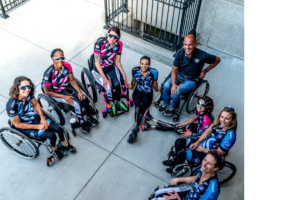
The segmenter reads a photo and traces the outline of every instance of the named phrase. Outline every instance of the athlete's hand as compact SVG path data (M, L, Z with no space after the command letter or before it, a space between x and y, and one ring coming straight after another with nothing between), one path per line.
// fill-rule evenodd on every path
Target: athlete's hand
M74 103L73 97L74 98L73 96L69 96L65 95L64 98L64 99L69 105L73 105Z
M180 196L178 194L175 190L173 190L174 194L170 193L166 191L166 193L170 196L164 195L162 196L167 200L176 199L177 200L181 200Z
M158 86L158 91L162 90L161 89L161 86Z
M123 73L123 78L125 85L127 83L127 79L125 73Z
M49 129L48 128L50 124L45 118L45 117L42 116L41 119L40 124L43 124L45 127L45 129Z
M190 135L194 134L189 130L188 129L184 132L180 132L183 134L179 135L184 138L188 138L192 136Z
M84 100L85 99L85 95L80 91L79 93L78 91L78 97L80 101Z
M200 74L199 78L201 79L205 79L204 78L206 74L205 70L204 72L203 70Z
M112 85L112 83L106 78L104 78L103 81L103 87L106 88L107 86L108 83L111 87Z
M175 83L172 84L171 93L172 95L176 94L177 90L176 92L177 87L180 91L180 87Z
M195 150L199 145L199 142L194 142L196 143L191 144L190 148L191 150Z
M178 183L178 179L176 178L174 178L170 180L169 183L170 186L176 186Z
M186 124L184 123L180 123L182 124L178 124L174 127L178 128L182 128L186 126Z
M45 125L43 124L39 124L39 126L38 130L46 130L47 129Z

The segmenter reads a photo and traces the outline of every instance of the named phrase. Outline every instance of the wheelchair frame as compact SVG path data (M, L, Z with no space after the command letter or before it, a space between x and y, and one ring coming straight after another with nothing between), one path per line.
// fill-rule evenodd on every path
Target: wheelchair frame
M200 80L192 89L190 93L181 94L180 96L180 100L178 102L179 105L175 112L173 116L170 116L174 118L171 120L174 122L178 122L180 118L180 113L181 115L182 110L186 103L187 103L186 108L186 112L190 114L194 112L195 112L198 99L202 96L206 96L208 94L210 86L207 80ZM170 72L161 85L160 96L158 100L153 102L154 107L158 108L160 105L161 100L162 102L163 91L163 87L165 83L171 75L171 72ZM196 101L195 105L190 105L195 99ZM182 105L180 102L181 102L182 99L184 101ZM204 87L204 89L203 90L200 88ZM175 117L173 117L174 116L175 114Z
M45 147L48 152L50 156L46 159L46 163L49 167L53 165L55 161L55 158L59 158L55 152L52 148L50 144L46 143L47 138L43 137L44 136L31 137L26 135L15 129L12 123L8 123L9 127L11 128L5 127L0 129L0 137L3 143L14 153L19 156L28 159L33 159L38 157L39 155L39 148L42 144ZM55 122L53 118L49 112L42 108L43 114L53 122L59 126L64 130L64 137L68 143L70 139L69 134L65 128ZM33 155L25 156L30 152L26 151L26 153L22 152L24 145L27 145L32 152ZM9 137L10 139L9 141L16 140L12 143L7 141Z

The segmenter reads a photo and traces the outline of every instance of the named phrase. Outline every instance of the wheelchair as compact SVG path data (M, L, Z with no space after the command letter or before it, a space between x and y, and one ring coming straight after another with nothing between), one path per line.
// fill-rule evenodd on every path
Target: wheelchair
M1 140L4 144L7 147L14 153L21 157L28 159L33 159L38 157L39 155L39 148L42 144L45 147L48 152L50 156L46 159L46 163L48 167L52 166L58 157L57 155L50 145L50 144L46 143L47 138L43 136L44 135L34 137L30 136L28 136L22 133L15 129L14 125L12 124L10 120L8 120L8 124L11 128L5 127L0 129L0 136ZM42 108L43 113L45 117L53 122L55 122L55 121L51 114L46 110ZM68 131L63 127L59 124L56 125L59 125L64 131L64 135L67 142L69 142L70 139Z
M180 177L184 175L190 171L190 176L194 176L197 175L201 166L201 163L197 163L189 161L186 163L178 165L174 168L172 173L171 176L176 177ZM221 170L216 171L216 175L218 178L219 183L220 185L224 185L226 183L231 180L236 173L236 167L233 163L226 161L225 160L225 165L223 169ZM169 153L168 154L168 159L174 159L176 155L175 152L175 147L174 144L171 148Z
M196 109L197 102L201 96L205 96L208 94L210 86L207 80L200 80L192 89L189 93L184 93L180 95L180 99L178 102L179 106L178 107L175 111L174 115L171 117L173 117L172 121L174 122L178 122L180 118L180 115L186 103L187 103L186 108L186 112L189 114L193 113L197 110ZM168 79L170 76L171 78L171 71L167 77L166 77L164 81L161 85L160 96L158 100L153 102L154 107L159 108L160 104L161 100L162 102L163 90L163 86ZM183 103L182 104L179 102L183 101Z
M75 129L80 128L81 132L84 133L79 122L79 120L75 112L75 108L73 106L55 101L53 98L45 94L43 86L41 83L41 87L43 94L39 94L37 99L42 108L48 112L52 117L53 118L55 123L61 126L64 126L65 122L65 116L68 112L69 113L73 116L75 116L75 119L71 118L70 122L72 129L72 133L76 138L76 133ZM91 114L96 116L97 120L99 118L98 111L93 100L80 81L76 78L75 79L80 89L87 97L89 101L89 106ZM83 117L85 115L85 111L83 109L82 114Z
M126 82L121 88L121 98L125 98L127 102L127 104L126 104L122 101L125 106L126 106L128 110L126 111L122 111L117 105L116 108L116 115L112 115L114 114L112 112L108 112L107 107L107 102L109 102L108 97L107 97L105 88L96 82L93 75L92 76L93 63L95 62L94 55L93 53L88 61L88 65L89 69L85 68L84 67L81 73L81 79L84 86L93 100L94 103L96 103L98 98L96 89L98 89L99 96L101 94L103 94L104 98L104 104L105 108L102 110L102 114L103 118L106 118L108 114L112 117L113 117L129 112L129 108L134 106L133 105L133 100L129 98L129 91Z

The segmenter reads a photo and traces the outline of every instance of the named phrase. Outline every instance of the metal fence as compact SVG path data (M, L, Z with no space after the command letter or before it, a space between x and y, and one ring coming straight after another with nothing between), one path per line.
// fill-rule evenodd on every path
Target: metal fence
M25 2L30 1L28 0L0 0L0 6L1 8L0 13L0 17L3 17L5 19L9 17L6 13L7 12L12 9Z
M182 47L182 43L184 36L185 36L192 31L195 31L199 14L201 3L202 0L104 0L105 6L105 24L104 28L107 29L111 26L117 26L122 30L133 35L168 49L171 50L177 50Z

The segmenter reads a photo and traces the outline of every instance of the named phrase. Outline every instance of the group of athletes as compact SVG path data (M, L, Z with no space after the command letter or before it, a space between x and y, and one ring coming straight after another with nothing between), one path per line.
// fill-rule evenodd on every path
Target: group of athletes
M237 117L235 109L229 106L224 107L215 119L212 114L214 107L214 101L208 96L199 97L195 114L185 122L178 124L169 124L153 118L149 111L153 96L153 90L160 91L158 84L158 70L151 67L151 57L144 55L139 60L140 66L132 68L132 79L129 84L121 63L121 54L123 45L120 39L120 30L116 27L111 27L105 37L100 37L96 42L94 48L95 61L91 72L96 82L104 88L113 110L117 107L125 111L129 108L120 101L122 85L134 90L132 95L135 107L135 125L127 141L131 144L136 140L140 124L143 132L152 128L164 131L175 131L179 128L185 130L180 133L180 138L175 141L175 158L163 161L163 165L168 166L167 172L172 173L174 167L187 161L202 164L197 176L172 179L168 184L172 187L156 191L154 199L200 200L217 199L219 194L219 186L215 172L224 167L225 157L236 141ZM7 113L12 124L20 132L32 137L42 135L48 139L53 149L60 159L67 155L69 151L76 151L76 148L66 141L63 135L63 129L54 123L46 119L38 102L34 96L35 86L29 78L20 76L15 79L9 92L10 98L6 106ZM188 92L204 77L206 73L217 65L221 61L218 57L207 53L196 48L197 44L193 35L188 35L184 40L184 47L177 52L170 77L163 86L163 103L158 110L166 115L172 115L178 106L180 94ZM87 96L81 91L74 77L71 65L65 61L63 50L55 48L51 53L52 65L45 70L43 77L43 87L44 93L52 97L55 101L73 106L82 128L85 133L90 132L92 127L98 125L98 121L92 116ZM194 186L180 187L175 186L181 183L194 183ZM210 64L206 69L202 70L205 62ZM156 125L149 125L150 121L155 121ZM57 142L56 132L60 140ZM86 110L83 117L82 109Z

